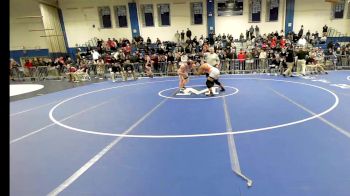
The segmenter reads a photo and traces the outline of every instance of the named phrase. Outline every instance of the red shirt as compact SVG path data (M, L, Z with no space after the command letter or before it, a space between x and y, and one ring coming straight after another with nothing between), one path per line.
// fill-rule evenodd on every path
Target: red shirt
M114 41L110 40L109 40L108 39L107 44L110 48L112 46L112 42Z
M237 57L241 63L242 62L245 60L245 54L244 53L239 53L237 56Z
M272 40L270 46L271 48L275 48L276 47L276 43L275 40Z
M34 67L33 66L32 62L26 62L24 66L28 68Z
M78 70L74 67L70 67L69 70L69 72L76 72Z
M110 45L110 47L116 47L116 45L117 45L115 41L112 41Z
M280 42L281 49L282 48L284 48L286 43L286 40L285 39L281 39Z

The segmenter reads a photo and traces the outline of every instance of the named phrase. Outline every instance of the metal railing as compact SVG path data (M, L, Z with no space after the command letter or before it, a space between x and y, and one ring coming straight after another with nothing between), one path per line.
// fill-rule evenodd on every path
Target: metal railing
M222 74L235 74L258 73L281 73L284 68L281 66L275 66L271 65L273 59L266 58L262 59L256 58L246 59L242 60L238 59L222 59L219 64L218 68ZM58 67L38 66L30 69L18 67L11 70L12 78L16 80L21 80L30 78L35 80L52 79L61 79L67 78L67 70L64 66L57 68ZM350 69L350 55L327 55L319 63L327 70L337 70ZM177 75L177 69L180 67L179 62L175 61L161 62L152 65L152 72L157 76L173 76ZM136 74L141 77L147 76L145 72L145 62L138 62L136 63L131 63ZM98 75L96 64L91 63L87 65L88 69L88 74L92 77ZM110 64L104 64L104 78L109 78L110 71L108 70L113 66ZM296 71L297 63L295 60L294 65L294 71Z

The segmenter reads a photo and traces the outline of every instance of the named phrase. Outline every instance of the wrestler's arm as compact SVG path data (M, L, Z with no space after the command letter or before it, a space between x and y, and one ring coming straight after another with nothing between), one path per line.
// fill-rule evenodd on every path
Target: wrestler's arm
M198 67L197 71L193 74L197 75L202 75L203 73L203 68L201 65L200 67Z

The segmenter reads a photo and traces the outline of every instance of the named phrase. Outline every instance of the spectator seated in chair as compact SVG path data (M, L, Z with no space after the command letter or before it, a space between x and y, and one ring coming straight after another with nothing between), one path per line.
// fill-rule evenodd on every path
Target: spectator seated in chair
M76 77L75 73L77 70L75 67L68 64L66 67L68 72L66 73L68 77L69 81L69 82L73 82L78 81Z

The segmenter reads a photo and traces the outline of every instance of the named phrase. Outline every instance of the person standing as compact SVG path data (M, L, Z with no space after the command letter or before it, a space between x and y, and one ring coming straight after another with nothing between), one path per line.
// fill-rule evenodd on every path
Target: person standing
M301 75L305 76L306 66L306 57L308 54L308 53L305 48L305 47L302 48L297 51L297 58L298 56L297 65L297 73L299 76L301 71Z
M175 38L178 45L180 41L180 35L178 31L175 33Z
M146 60L145 67L145 71L148 77L153 78L152 66L151 59L150 55L145 55L145 62Z
M294 66L294 62L295 56L292 45L288 45L288 48L286 52L286 59L287 69L283 74L283 76L288 76L292 77L292 70Z
M252 24L249 30L250 36L251 39L254 33L254 28Z
M205 59L208 64L214 67L217 67L218 69L220 62L220 60L218 56L214 51L214 48L212 47L210 47L209 50L210 53L207 55Z
M259 28L256 24L255 31L256 37L258 37L260 32Z
M185 34L184 30L182 30L181 35L181 42L183 43L185 38Z
M328 28L328 26L326 25L324 26L323 27L323 31L322 29L323 35L323 36L327 36Z
M301 28L298 33L298 37L301 38L303 34L303 25L301 25Z
M186 35L189 41L190 40L191 40L192 33L189 29L188 27L187 29Z

